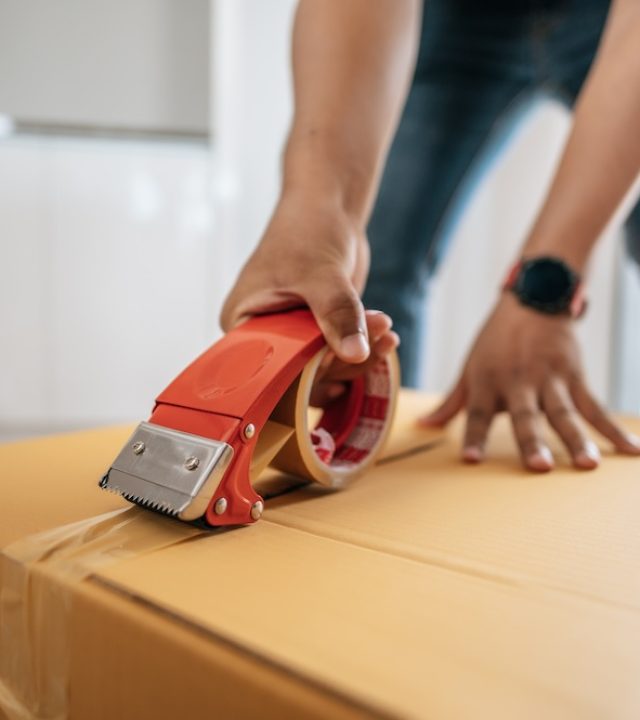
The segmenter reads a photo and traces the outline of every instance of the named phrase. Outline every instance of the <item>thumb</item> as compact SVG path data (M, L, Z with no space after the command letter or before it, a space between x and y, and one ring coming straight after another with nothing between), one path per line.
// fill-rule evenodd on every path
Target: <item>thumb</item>
M364 307L351 281L343 275L339 274L327 282L310 287L305 294L306 299L327 342L338 358L344 362L353 363L363 362L368 358L370 351Z

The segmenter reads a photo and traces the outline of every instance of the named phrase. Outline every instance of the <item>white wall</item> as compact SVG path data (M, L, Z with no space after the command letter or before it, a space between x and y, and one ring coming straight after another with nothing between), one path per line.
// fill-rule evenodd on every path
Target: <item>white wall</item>
M210 286L216 283L216 248L214 244L210 178L210 158L207 146L145 142L18 138L0 142L0 432L20 433L139 419L147 416L156 393L217 335L216 308L210 304Z
M620 257L618 281L616 287L616 312L614 318L614 328L618 342L609 348L611 360L613 394L612 403L617 409L640 416L640 269L627 261L625 257Z
M150 130L168 132L206 133L208 122L208 70L209 0L135 0L131 2L107 2L103 0L57 0L53 2L34 0L0 0L0 112L29 123Z
M282 147L292 112L289 60L290 31L296 0L213 0L212 11L211 136L213 140L213 162L217 215L217 236L224 251L225 289L230 286L241 264L257 242L269 218L278 195Z

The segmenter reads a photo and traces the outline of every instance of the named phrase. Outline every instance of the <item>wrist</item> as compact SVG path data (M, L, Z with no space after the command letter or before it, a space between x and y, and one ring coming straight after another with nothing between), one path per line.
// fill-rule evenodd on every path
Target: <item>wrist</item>
M261 240L261 247L283 247L304 249L303 252L313 254L321 251L321 245L339 248L351 257L351 253L369 252L365 229L357 220L346 212L339 201L334 195L311 191L306 187L294 187L281 193L270 222Z
M579 249L573 249L569 247L546 247L543 245L524 246L521 255L522 261L532 260L542 257L553 257L563 262L577 274L583 277L587 269L590 254Z
M284 155L282 193L282 198L295 199L301 202L326 204L335 208L347 215L363 230L367 223L375 181L375 168L369 166L346 147L344 142L330 133L311 130L304 132L294 129L289 138Z
M541 257L554 257L564 262L578 274L584 275L594 246L593 238L583 238L579 232L574 231L562 237L558 237L556 233L551 233L549 229L543 231L536 226L522 248L520 257L525 260Z

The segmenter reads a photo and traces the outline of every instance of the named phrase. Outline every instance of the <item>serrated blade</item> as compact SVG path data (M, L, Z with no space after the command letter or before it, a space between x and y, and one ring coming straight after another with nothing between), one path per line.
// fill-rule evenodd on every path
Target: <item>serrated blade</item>
M201 517L205 512L233 455L233 448L227 443L185 433L149 423L144 422L139 425L99 484L102 488L119 494L131 502L188 521Z

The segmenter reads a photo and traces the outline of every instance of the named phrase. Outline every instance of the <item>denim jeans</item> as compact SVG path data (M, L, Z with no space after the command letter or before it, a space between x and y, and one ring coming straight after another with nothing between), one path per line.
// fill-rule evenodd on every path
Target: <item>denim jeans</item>
M445 252L448 236L470 184L486 169L526 105L541 94L553 95L571 108L579 93L592 62L609 8L609 0L530 0L526 3L503 0L426 0L423 19L422 36L413 83L389 155L368 232L372 258L370 274L363 298L365 306L385 311L394 319L394 328L401 337L400 357L404 385L415 386L420 378L428 283ZM630 253L640 259L640 209L636 207L627 222L627 240Z

